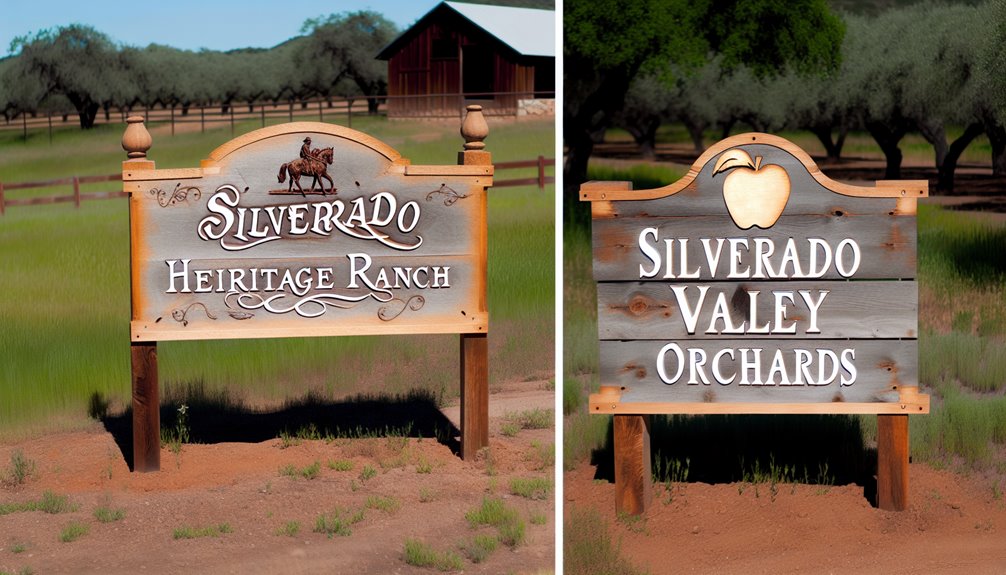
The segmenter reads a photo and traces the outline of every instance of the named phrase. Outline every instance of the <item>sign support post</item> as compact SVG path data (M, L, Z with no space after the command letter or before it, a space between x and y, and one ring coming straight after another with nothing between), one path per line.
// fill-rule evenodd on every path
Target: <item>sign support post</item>
M909 452L908 415L878 415L877 448L878 463L877 468L877 504L880 509L892 511L902 511L907 508L908 500Z
M461 457L465 460L473 460L481 449L488 446L488 344L487 333L460 334L461 368ZM458 153L458 165L492 165L490 152L486 151L484 140L488 135L488 128L480 105L469 105L461 129L461 135L465 138L464 151ZM484 229L480 244L482 266L477 275L482 285L486 286L487 238ZM486 310L485 289L481 289L480 308ZM487 210L486 198L483 194L480 210L484 215Z
M131 341L132 426L133 430L133 470L139 472L159 471L160 467L160 441L159 388L157 364L157 341L141 342ZM132 174L137 171L155 169L155 162L146 159L146 153L152 145L152 139L144 124L143 116L129 116L127 120L127 128L123 136L121 144L129 159L122 163L123 174ZM131 292L132 318L136 317L136 295ZM130 218L135 217L131 209ZM137 271L131 268L131 275Z

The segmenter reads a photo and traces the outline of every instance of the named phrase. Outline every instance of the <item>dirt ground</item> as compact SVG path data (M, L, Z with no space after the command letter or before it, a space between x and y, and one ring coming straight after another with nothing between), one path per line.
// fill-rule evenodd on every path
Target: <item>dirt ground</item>
M635 566L655 575L668 573L777 574L799 573L968 574L1006 574L1006 499L996 495L985 480L932 469L925 465L911 464L909 506L906 512L885 512L871 506L860 486L779 485L774 501L768 484L716 484L690 483L675 487L669 503L666 490L655 489L653 503L641 521L615 521L614 483L594 480L595 468L584 464L566 474L565 507L567 515L571 506L594 506L608 521L609 532L621 545L622 556Z
M27 567L35 573L424 573L430 570L408 566L402 557L405 539L421 539L439 551L450 550L465 558L458 546L480 533L495 534L493 527L471 528L464 516L487 496L499 497L518 510L526 525L526 541L512 549L501 544L482 564L464 558L465 573L550 573L554 563L554 499L527 499L510 493L511 478L553 477L553 429L526 429L509 438L500 432L507 413L539 408L552 409L554 395L544 381L510 384L490 397L490 450L476 462L462 461L437 439L381 437L303 441L287 447L281 439L239 443L185 444L179 454L162 448L160 473L131 474L117 439L98 422L90 431L57 434L0 446L0 463L6 469L16 448L37 464L37 477L16 489L0 489L0 504L37 500L46 490L67 495L78 510L68 513L18 512L0 516L0 572L18 573ZM365 512L363 520L351 526L351 535L330 537L313 531L318 515L340 509ZM174 530L184 527L202 528L228 523L233 532L193 539L173 539ZM280 469L289 464L301 469L320 461L320 473L313 479L281 475ZM60 542L60 531L71 522L84 522L90 531L74 542ZM102 505L124 510L123 520L99 523L93 512ZM371 496L394 497L401 507L391 512L366 507ZM277 533L289 521L299 522L299 532L293 536ZM442 413L457 426L459 408L446 407ZM350 460L353 469L339 472L327 463ZM360 476L367 465L377 472L370 480ZM532 514L546 517L544 524L531 523Z

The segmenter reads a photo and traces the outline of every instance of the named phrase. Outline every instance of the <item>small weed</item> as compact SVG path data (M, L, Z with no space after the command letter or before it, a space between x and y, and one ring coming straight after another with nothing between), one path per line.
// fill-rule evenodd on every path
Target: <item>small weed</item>
M519 425L513 422L504 423L501 427L501 435L508 437L515 437L521 429Z
M617 521L622 524L630 531L634 533L646 533L646 519L641 515L636 515L620 511L617 514Z
M300 523L297 521L288 521L283 525L276 530L275 534L279 536L283 536L294 537L299 533L300 529Z
M310 480L314 479L320 474L321 466L320 461L316 461L312 464L299 469L295 466L291 464L286 465L279 470L279 475L293 478L300 477Z
M94 510L94 516L100 523L110 523L122 520L125 516L125 509L114 509L107 505L102 505Z
M551 493L553 488L553 484L551 478L513 478L510 482L510 493L519 496L530 499L547 499Z
M476 459L485 461L485 467L486 473L489 477L493 477L497 475L497 462L490 447L487 446L482 448L478 451Z
M420 489L419 496L419 501L423 503L431 502L435 500L436 496L435 492L431 489L425 487Z
M11 545L10 549L11 553L18 554L25 552L28 548L28 545L25 543L16 543Z
M64 495L57 495L50 491L46 491L40 500L29 501L22 503L18 503L0 504L0 516L17 512L42 511L49 514L68 513L78 510L78 506L69 502L68 496Z
M333 470L342 472L352 470L354 465L352 461L347 459L342 459L338 460L329 460L327 463L328 468Z
M429 545L414 539L406 539L404 546L404 559L407 564L424 568L435 568L441 571L460 571L463 567L463 561L458 555L450 551L438 552Z
M498 538L494 536L486 534L478 534L470 541L462 544L461 549L464 554L474 563L478 564L484 561L497 549L499 542Z
M519 429L552 429L554 426L554 417L551 409L539 408L517 412L509 412L504 415L504 420L510 423L517 425Z
M286 449L300 444L301 440L296 437L297 436L291 435L287 430L282 430L279 435L280 442L279 449Z
M416 472L422 474L428 474L432 473L433 469L433 464L428 460L424 457L420 457L420 458L416 466Z
M383 497L374 495L367 498L365 506L367 508L379 510L388 513L393 513L401 507L401 503L394 497Z
M537 441L532 441L526 459L534 464L536 470L541 470L550 469L554 466L555 458L555 448L554 443L543 444Z
M369 465L365 465L362 470L359 476L360 481L365 482L373 478L378 474L375 468Z
M996 481L992 486L992 494L993 500L997 501L1001 500L1003 496L1003 492L998 481Z
M182 404L177 409L177 414L174 429L161 430L161 444L167 446L176 456L180 455L183 445L190 442L190 431L187 419L188 405Z
M352 532L350 528L351 525L358 523L364 519L364 510L360 510L348 516L348 510L344 509L337 509L330 514L322 514L317 517L315 526L313 531L317 533L322 533L331 538L336 535L343 536L349 536Z
M4 571L0 571L0 575L34 575L35 573L31 568L26 566L19 570L15 573Z
M531 513L529 519L532 524L537 525L546 525L548 518L547 514L542 512L535 511Z
M473 528L483 524L496 527L498 531L500 541L510 547L515 547L523 542L525 538L525 525L516 509L507 506L502 499L494 498L484 498L480 507L466 513L466 519Z
M75 541L89 532L89 526L86 524L78 522L71 522L60 531L59 540L62 542L67 543Z
M386 438L386 444L389 450L394 454L400 454L408 447L409 439L407 436L396 435L398 436L391 436Z
M182 539L191 539L209 537L218 537L222 534L232 533L234 531L228 523L220 523L222 524L198 528L186 526L174 529L173 534L173 539L177 540Z
M6 486L13 487L17 487L23 485L32 479L37 478L37 466L34 460L26 458L21 449L15 449L11 454L9 467L0 477L0 483Z
M356 492L360 487L360 484L358 483L356 479L353 479L350 484L350 488L352 492Z
M667 497L664 504L669 504L673 502L675 484L678 484L679 493L683 488L682 484L687 483L690 471L690 458L687 458L682 462L676 459L664 459L658 451L653 472L653 480L663 485Z

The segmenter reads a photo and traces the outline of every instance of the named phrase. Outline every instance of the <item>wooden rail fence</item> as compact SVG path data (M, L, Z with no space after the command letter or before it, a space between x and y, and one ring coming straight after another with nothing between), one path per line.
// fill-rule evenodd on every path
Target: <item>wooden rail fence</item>
M81 184L121 181L121 172L116 174L95 176L79 176L41 181L12 183L0 182L0 216L4 215L7 207L73 202L78 209L82 201L128 197L128 193L121 191L106 191L81 193L80 188ZM541 190L549 183L555 183L555 176L546 176L546 166L554 166L555 159L538 155L537 159L495 163L495 171L537 167L537 176L528 178L517 178L495 181L493 187L504 187L530 185L535 185ZM67 195L42 196L27 198L6 198L6 191L51 187L71 186L71 193Z

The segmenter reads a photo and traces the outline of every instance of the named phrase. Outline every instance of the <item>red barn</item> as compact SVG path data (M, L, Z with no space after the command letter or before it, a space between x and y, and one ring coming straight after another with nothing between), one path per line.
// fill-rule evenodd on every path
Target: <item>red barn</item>
M441 2L384 48L376 58L388 61L388 113L390 117L457 116L465 104L480 103L487 115L554 114L555 32L555 11L453 2Z

